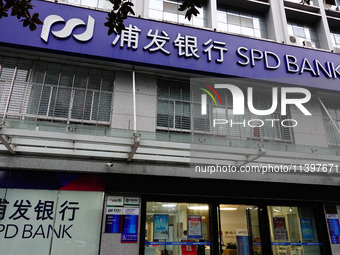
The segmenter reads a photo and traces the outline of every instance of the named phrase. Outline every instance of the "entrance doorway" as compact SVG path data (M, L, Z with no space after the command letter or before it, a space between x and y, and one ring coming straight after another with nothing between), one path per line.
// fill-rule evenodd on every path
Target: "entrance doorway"
M253 205L245 205L223 204L219 204L220 234L220 254L227 255L258 255L262 254L261 249L261 243L259 223L258 214L258 207Z

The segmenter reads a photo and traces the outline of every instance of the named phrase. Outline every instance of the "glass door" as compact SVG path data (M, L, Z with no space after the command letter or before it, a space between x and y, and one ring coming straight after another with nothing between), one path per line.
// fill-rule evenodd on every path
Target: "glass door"
M242 205L224 204L220 204L219 208L220 230L220 238L221 242L220 249L220 254L225 255L261 255L261 242L259 225L258 214L258 207L251 205Z

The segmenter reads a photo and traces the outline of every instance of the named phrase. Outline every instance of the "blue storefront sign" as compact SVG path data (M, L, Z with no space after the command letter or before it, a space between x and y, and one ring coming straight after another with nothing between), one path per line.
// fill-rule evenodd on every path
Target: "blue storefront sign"
M249 242L248 231L246 230L236 230L237 249L237 254L240 255L250 255L250 249Z
M331 215L333 214L327 214L327 220L329 231L330 237L332 244L340 244L340 228L339 224L338 215L337 214Z
M107 29L104 25L108 13L99 11L49 2L41 1L31 1L35 7L34 11L39 13L44 24L32 32L27 28L23 28L21 23L14 17L3 18L0 30L0 44L23 48L28 47L35 50L66 54L71 54L139 65L198 72L205 74L231 76L260 79L321 89L340 90L340 55L316 50L290 46L267 41L248 38L183 26L131 17L125 21L126 28L121 35L113 34L108 36Z

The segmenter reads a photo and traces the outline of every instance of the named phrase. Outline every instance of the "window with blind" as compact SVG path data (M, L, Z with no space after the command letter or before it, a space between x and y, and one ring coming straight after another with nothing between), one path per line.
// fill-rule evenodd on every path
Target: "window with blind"
M282 120L290 118L287 116L281 116L279 107L274 113L269 116L253 116L245 105L245 115L233 115L233 105L232 96L226 90L224 95L220 94L222 100L223 106L218 107L212 102L207 101L207 115L201 115L201 90L190 91L190 82L162 79L158 79L157 84L158 88L157 119L157 130L164 131L186 133L208 134L233 138L273 140L281 141L292 142L292 130L288 127L284 127L280 124ZM255 93L253 100L254 107L259 110L266 110L271 108L271 94L261 93ZM213 125L213 119L220 119L229 121L224 125ZM256 125L256 121L252 121L250 127L247 122L252 119L262 120L265 123L262 127L260 122L258 127L251 127ZM268 119L275 119L272 127L272 122L265 121Z
M326 113L327 112L323 111L323 116L324 124L329 145L340 146L340 135L336 129L333 123ZM340 105L339 103L331 102L325 102L325 105L328 112L333 120L336 124L339 129L340 127Z
M12 118L42 120L95 124L106 125L110 124L113 93L113 87L115 76L115 72L85 67L33 61L5 57L7 58L0 58L0 113L3 118Z

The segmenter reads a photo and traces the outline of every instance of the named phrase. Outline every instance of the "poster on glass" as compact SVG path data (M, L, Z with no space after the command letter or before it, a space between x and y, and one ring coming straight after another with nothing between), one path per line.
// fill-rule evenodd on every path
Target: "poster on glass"
M283 217L273 217L274 235L276 240L287 240L288 238L286 224L285 218Z
M156 240L165 240L169 239L169 215L159 214L155 214L154 217L154 234L153 239Z
M202 216L200 215L188 215L188 238L191 239L201 239L202 237Z

